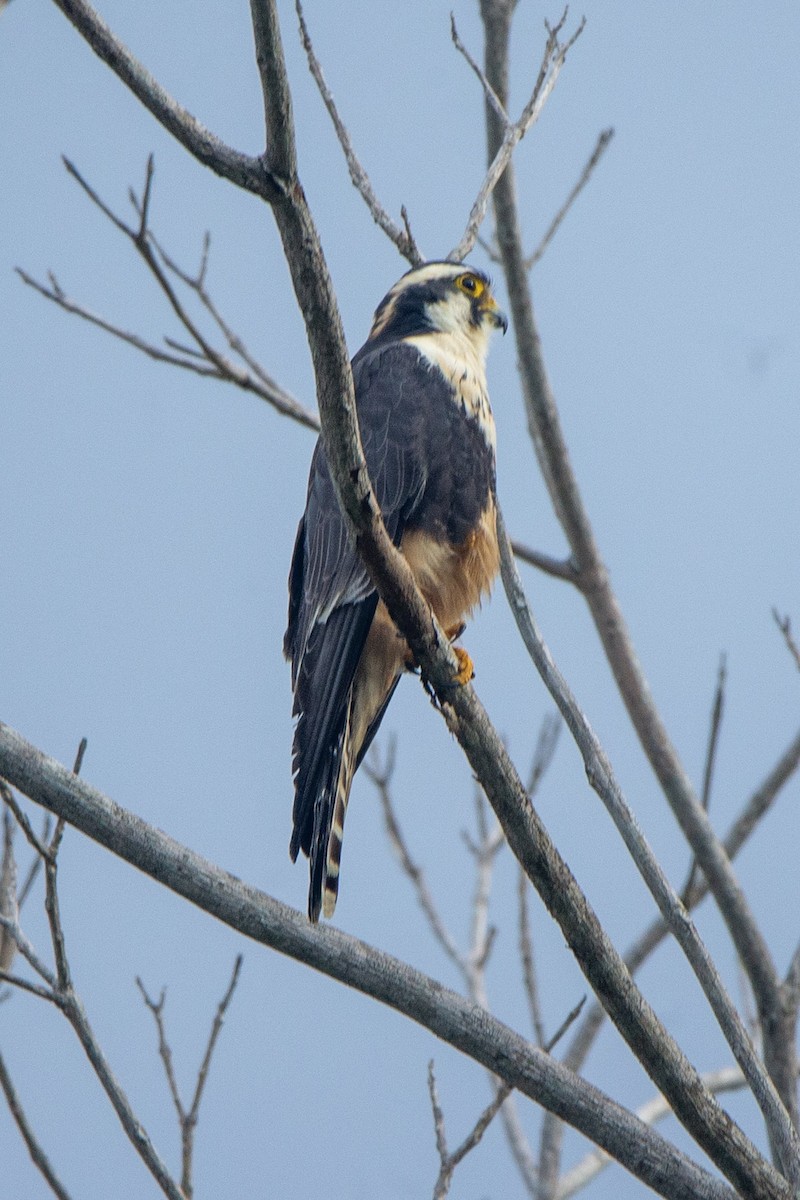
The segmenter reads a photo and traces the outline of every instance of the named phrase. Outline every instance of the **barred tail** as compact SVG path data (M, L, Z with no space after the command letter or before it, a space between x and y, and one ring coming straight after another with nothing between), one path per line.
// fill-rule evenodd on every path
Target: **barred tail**
M351 718L352 700L336 754L332 756L330 773L317 804L316 825L310 857L311 861L308 913L311 920L317 922L321 914L328 919L334 914L338 893L344 821L356 764L356 754L353 747Z
M326 854L322 909L325 919L333 916L338 896L339 880L344 823L354 771L354 757L349 742L349 721L345 742L345 748L337 782L336 796Z

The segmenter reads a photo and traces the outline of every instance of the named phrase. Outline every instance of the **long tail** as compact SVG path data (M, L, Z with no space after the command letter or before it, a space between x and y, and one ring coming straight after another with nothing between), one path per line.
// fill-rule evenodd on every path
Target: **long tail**
M340 866L345 817L356 764L356 755L353 748L351 732L351 714L349 712L345 730L343 750L336 783L335 797L325 853L325 862L322 883L322 913L327 920L333 916L338 896Z

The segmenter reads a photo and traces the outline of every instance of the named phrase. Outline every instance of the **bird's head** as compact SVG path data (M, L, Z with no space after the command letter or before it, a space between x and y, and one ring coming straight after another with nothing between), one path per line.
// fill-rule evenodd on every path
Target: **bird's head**
M484 349L490 332L499 328L505 333L509 322L494 298L488 276L480 270L458 262L441 261L427 263L408 272L389 290L376 311L368 342L388 341L426 334L453 334L465 337Z

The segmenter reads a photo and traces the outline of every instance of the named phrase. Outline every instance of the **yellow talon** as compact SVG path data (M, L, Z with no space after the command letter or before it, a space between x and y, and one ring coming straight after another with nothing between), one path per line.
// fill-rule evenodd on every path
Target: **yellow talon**
M460 647L453 647L459 666L458 671L454 677L454 683L464 687L475 676L474 665L467 651Z

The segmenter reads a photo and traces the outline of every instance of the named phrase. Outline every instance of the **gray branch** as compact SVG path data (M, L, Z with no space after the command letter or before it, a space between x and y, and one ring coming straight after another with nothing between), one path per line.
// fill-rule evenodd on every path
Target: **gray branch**
M594 536L572 467L545 366L531 299L520 230L513 166L510 162L494 193L497 237L507 284L530 432L554 508L566 534L578 575L578 584L587 601L613 673L641 743L682 830L703 871L753 987L765 1036L765 1063L779 1090L782 1112L762 1089L759 1102L768 1109L767 1126L776 1154L796 1186L800 1183L800 1155L797 1144L796 1059L794 1036L780 1010L779 981L771 955L724 852L684 770L652 698ZM513 5L481 0L481 11L486 33L486 75L503 104L508 95L508 48ZM494 158L507 135L491 106L487 105L488 158Z
M510 1085L579 1129L658 1193L672 1200L734 1200L733 1192L607 1096L534 1047L480 1007L405 964L332 927L311 926L303 914L241 882L124 809L27 742L7 726L0 724L0 773L18 789L157 881L248 937L308 965L397 1010L497 1074ZM790 1198L789 1189L752 1150L750 1197ZM726 1121L734 1156L741 1135Z

